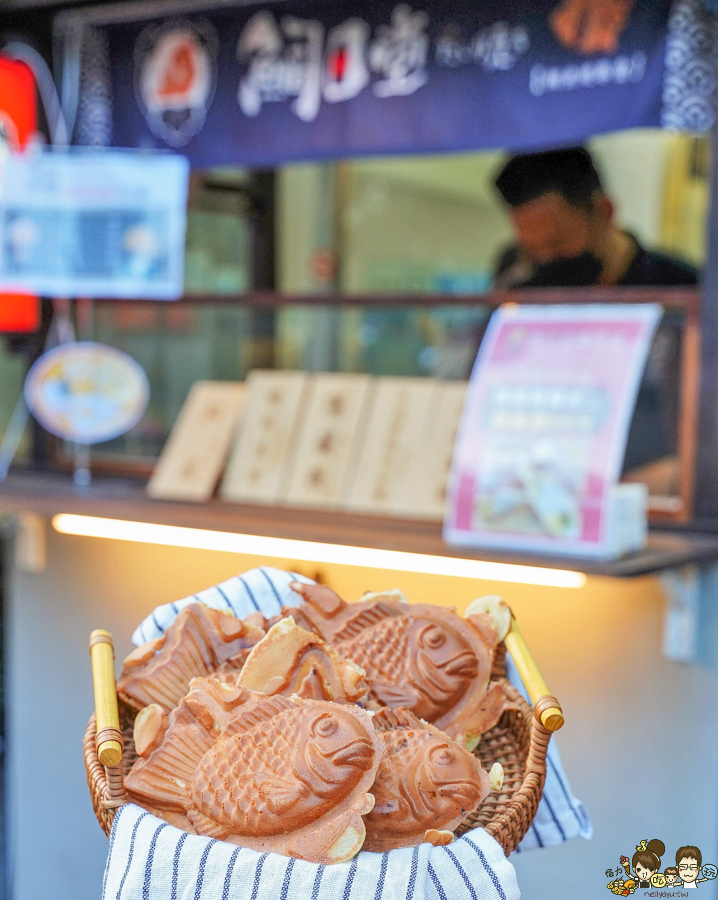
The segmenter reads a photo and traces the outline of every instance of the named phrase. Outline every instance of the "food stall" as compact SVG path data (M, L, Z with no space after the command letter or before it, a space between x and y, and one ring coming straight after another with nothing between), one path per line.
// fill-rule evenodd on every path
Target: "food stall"
M0 506L18 526L6 556L9 862L16 897L91 895L99 885L107 847L90 810L77 803L85 781L78 742L93 703L85 640L95 626L112 631L119 657L129 650L132 630L155 607L195 593L258 565L275 565L328 584L347 599L398 585L411 600L465 608L477 595L498 594L510 604L550 687L560 699L568 722L558 741L573 790L588 807L595 828L592 841L562 842L562 823L549 822L559 846L512 857L525 896L556 897L559 877L568 896L603 896L605 867L614 867L622 849L658 835L668 846L695 843L713 860L718 824L711 801L717 788L713 594L718 541L712 534L718 504L715 465L713 274L709 255L702 290L597 290L488 295L462 271L448 289L345 290L336 270L347 225L317 215L307 257L312 272L299 289L275 277L283 259L273 237L289 226L273 222L271 167L286 162L396 153L444 153L498 147L510 150L580 141L596 133L643 126L705 131L713 125L714 75L700 57L712 20L697 2L661 4L618 4L625 14L592 32L571 29L570 3L538 5L528 18L507 2L499 11L447 9L446 5L374 6L365 18L352 7L223 4L187 3L166 10L126 3L63 11L53 20L56 72L69 129L79 145L173 148L191 159L200 214L219 201L248 209L249 277L228 267L220 287L197 289L170 306L158 301L79 300L68 310L79 335L129 349L147 367L162 354L165 369L152 381L167 407L127 446L97 449L91 486L78 491L71 481L72 460L62 442L36 439L35 466L17 467L0 486ZM674 495L652 497L652 527L645 549L611 561L449 546L436 520L214 499L193 503L148 497L144 483L188 390L183 366L197 379L234 380L262 367L370 372L378 376L427 374L390 367L367 351L341 363L352 330L384 339L413 316L476 315L508 302L546 304L567 302L660 303L682 319L680 397L676 444L680 475ZM192 334L203 318L214 318L230 342L196 367L191 358ZM346 165L302 195L307 210L320 194L362 193L361 175ZM188 84L163 85L163 60L176 52L184 61ZM111 523L112 534L72 527L72 515ZM221 170L231 166L261 169L247 178ZM155 527L154 537L138 541L138 523ZM41 871L32 861L39 845L49 862Z

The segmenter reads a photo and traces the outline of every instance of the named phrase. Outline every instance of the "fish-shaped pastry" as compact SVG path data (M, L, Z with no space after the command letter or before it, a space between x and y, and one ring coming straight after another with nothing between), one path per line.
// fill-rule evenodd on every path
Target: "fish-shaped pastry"
M401 847L412 846L425 841L435 844L446 844L453 840L453 831L467 815L476 809L490 790L489 777L476 757L460 747L443 732L421 721L406 709L384 709L374 715L373 724L384 750L372 791L375 798L375 806L365 819L367 833L363 849L381 852Z
M351 660L365 670L370 699L381 706L406 708L447 733L461 745L473 750L483 733L495 725L504 711L512 707L501 680L490 683L492 652L500 637L494 616L480 610L461 618L452 608L409 604L399 590L367 595L356 603L347 603L326 586L292 582L290 586L305 599L305 605L283 611L286 616L290 613L303 627L315 630L343 657Z
M382 706L405 708L444 731L461 745L473 749L481 735L496 724L508 703L503 681L490 683L492 650L498 639L496 630L488 615L460 618L453 610L429 605L410 605L401 616L388 617L361 631L356 636L333 645L339 654L364 668L370 688L369 697Z
M153 703L160 705L166 713L171 711L188 691L191 678L206 676L215 672L239 672L251 649L266 634L262 629L244 622L231 614L209 608L200 603L192 603L183 609L163 635L139 647L127 656L123 662L123 670L117 685L118 695L133 708L140 709Z
M279 620L255 646L247 658L236 683L247 689L263 693L356 703L365 699L368 690L363 669L351 661L343 658L317 635L302 628L290 616Z
M402 592L396 589L379 593L368 593L355 603L347 603L326 585L291 582L289 586L306 601L303 605L296 607L285 607L282 611L283 615L291 615L300 626L321 636L324 640L333 645L357 635L366 628L386 618L402 615L408 608L408 602Z
M158 708L143 710L135 724L135 746L146 754L134 764L126 779L127 794L133 801L185 831L210 836L260 851L274 852L318 863L342 862L353 857L363 844L365 834L364 817L375 802L370 791L382 753L369 713L356 707L323 701L262 695L211 679L196 679L189 693L168 718Z

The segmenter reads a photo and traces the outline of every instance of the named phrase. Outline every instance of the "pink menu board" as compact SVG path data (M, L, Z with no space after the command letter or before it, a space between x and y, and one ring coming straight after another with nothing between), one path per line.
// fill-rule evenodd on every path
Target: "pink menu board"
M455 446L443 536L449 543L582 556L601 556L606 554L608 510L611 490L618 479L639 384L661 310L658 305L585 305L523 306L508 303L494 312L474 365Z

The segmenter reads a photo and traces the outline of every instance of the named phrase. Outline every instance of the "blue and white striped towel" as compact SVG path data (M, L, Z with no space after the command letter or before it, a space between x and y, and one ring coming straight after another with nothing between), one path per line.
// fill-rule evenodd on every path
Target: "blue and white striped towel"
M296 605L302 601L300 596L288 586L293 579L312 584L311 579L275 568L259 567L179 601L157 607L138 627L133 636L133 642L138 645L161 635L172 623L181 609L191 603L199 601L213 608L230 610L240 618L258 610L268 617L276 615L282 605ZM555 738L549 745L546 783L534 822L516 852L558 845L577 836L590 839L592 832L592 824L585 806L574 797L563 769ZM525 688L511 659L507 657L508 678L527 699Z
M189 604L200 602L211 608L229 610L239 619L259 610L268 618L278 614L282 605L296 606L304 600L288 586L293 580L309 584L315 583L310 579L292 572L262 566L249 571L178 601L159 606L138 626L132 637L133 643L138 646L162 635L173 622L181 610Z
M586 807L572 793L562 764L555 736L550 742L547 754L547 773L543 793L532 825L515 852L520 853L528 850L554 846L578 836L588 840L592 837L593 825ZM529 703L528 694L511 657L508 653L506 658L508 678L511 682Z
M324 866L269 853L260 853L209 838L189 835L158 819L131 803L118 810L111 833L109 856L105 872L102 900L520 900L515 871L497 842L482 829L475 829L448 847L435 848L428 844L381 854L362 852L350 862Z

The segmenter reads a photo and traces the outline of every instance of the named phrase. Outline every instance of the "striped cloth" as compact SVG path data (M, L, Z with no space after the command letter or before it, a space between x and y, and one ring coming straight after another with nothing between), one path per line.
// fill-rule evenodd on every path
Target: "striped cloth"
M351 862L326 866L238 847L215 839L186 834L130 803L119 810L113 824L101 900L520 900L515 871L497 842L482 829L473 830L449 846L436 848L426 844L381 854L361 851Z
M312 580L295 573L263 566L234 577L222 583L175 602L159 606L138 626L132 637L133 643L138 646L163 634L183 608L192 603L200 602L211 608L229 610L239 619L259 610L268 618L278 614L282 605L297 606L303 599L288 586L293 580L313 585Z
M547 774L542 797L534 820L529 830L515 852L520 853L528 850L554 846L579 836L587 840L592 837L593 827L589 814L583 803L574 797L564 771L555 738L551 739L547 754ZM506 660L508 678L530 704L528 694L511 657L507 653Z
M172 623L181 609L191 603L199 601L213 608L230 610L240 618L258 610L268 617L276 615L282 605L297 605L302 602L301 597L288 586L294 580L311 583L311 579L271 567L259 567L179 601L157 607L137 628L132 638L136 646L161 635ZM561 762L555 739L549 745L546 784L534 822L516 851L518 853L531 849L555 846L577 836L590 839L592 832L592 824L585 806L573 796ZM527 700L528 696L512 660L507 656L508 677Z

